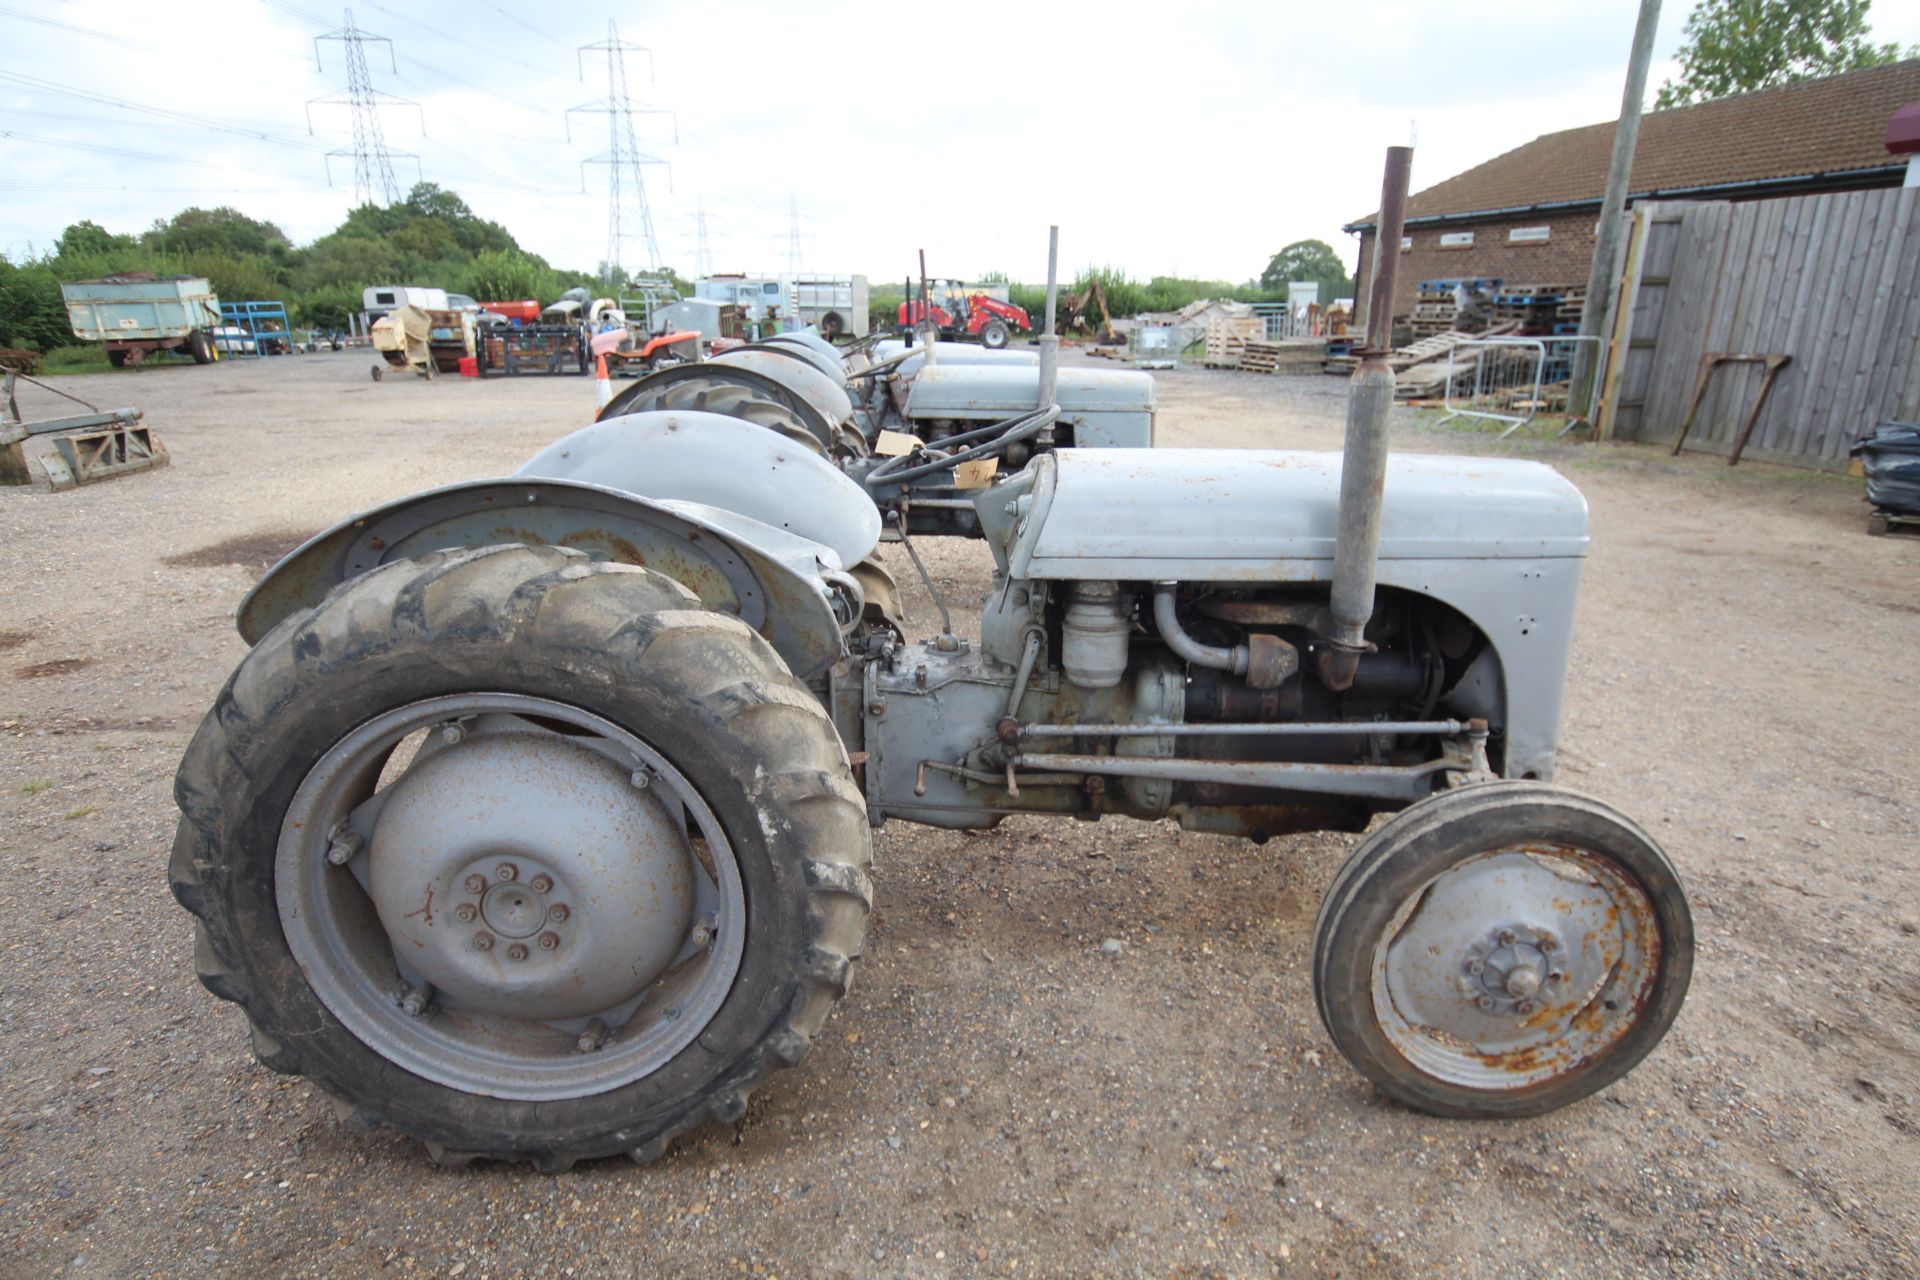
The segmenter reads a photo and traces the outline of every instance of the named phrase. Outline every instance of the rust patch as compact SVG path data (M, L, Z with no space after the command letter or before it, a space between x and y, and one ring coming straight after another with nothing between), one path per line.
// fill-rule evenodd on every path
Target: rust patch
M433 907L434 887L430 884L426 890L426 895L422 907L406 914L405 918L423 917L423 923L429 927L433 926Z
M0 652L21 647L34 638L33 633L22 630L0 631Z
M94 660L89 658L70 658L53 659L16 668L14 673L17 678L26 679L52 677L66 674L86 668L94 664Z
M308 539L312 535L283 529L258 531L231 538L190 551L164 557L162 563L177 567L219 567L232 565L258 572L266 570Z

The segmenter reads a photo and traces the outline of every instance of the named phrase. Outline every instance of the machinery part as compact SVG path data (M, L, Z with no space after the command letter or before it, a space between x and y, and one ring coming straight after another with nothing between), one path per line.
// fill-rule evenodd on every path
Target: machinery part
M982 345L989 349L997 350L1006 347L1010 340L1010 332L1006 322L996 318L985 323L978 332Z
M1314 935L1314 984L1321 1021L1346 1058L1382 1092L1415 1109L1459 1119L1540 1115L1586 1097L1623 1076L1657 1044L1677 1015L1689 983L1693 954L1692 919L1676 873L1651 836L1612 808L1575 792L1531 782L1494 782L1445 792L1399 813L1360 845L1336 877L1321 907Z
M214 349L205 331L196 329L189 336L187 346L194 363L198 365L204 365L214 362Z
M1389 447L1387 426L1395 395L1395 375L1383 358L1389 345L1397 263L1396 254L1380 258L1369 301L1367 346L1351 377L1341 476L1331 601L1334 630L1321 650L1319 672L1323 684L1337 692L1351 687L1359 655L1367 650L1364 633L1373 610ZM1384 173L1377 244L1399 244L1404 218L1413 149L1390 146Z
M846 422L852 416L853 406L844 384L844 369L836 369L832 375L823 372L810 361L793 359L791 350L769 350L757 344L731 349L714 357L708 363L715 366L744 369L760 373L775 380L813 407L823 421L834 426Z
M204 984L249 1013L257 1056L274 1070L311 1076L358 1122L388 1124L424 1141L441 1162L515 1158L558 1172L580 1159L625 1152L644 1162L705 1119L739 1120L749 1092L775 1068L797 1063L847 983L870 906L866 817L842 747L822 709L760 638L661 575L552 548L499 547L431 554L362 576L254 648L187 750L175 788L183 816L169 872L176 897L200 920L195 955ZM366 833L366 849L338 867L327 858L335 827ZM639 930L608 926L638 912ZM483 802L504 787L516 804Z
M650 375L614 397L607 409L596 416L600 419L653 411L686 410L716 413L750 422L777 433L823 457L830 456L811 415L803 418L788 399L771 394L768 389L730 378L684 377L657 380ZM622 405L618 413L613 411L615 405Z
M739 419L695 411L673 413L656 411L600 420L552 443L520 467L519 475L592 483L635 495L699 506L721 525L746 519L831 548L843 567L860 562L878 542L882 518L860 486L826 460Z
M1248 686L1257 689L1275 689L1294 673L1298 666L1297 650L1291 645L1270 635L1258 634L1250 635L1247 643L1224 647L1209 646L1199 642L1181 628L1177 615L1177 583L1157 583L1154 588L1154 620L1161 637L1174 652L1193 665L1222 670L1245 677Z
M1107 689L1117 687L1126 673L1131 619L1131 597L1121 592L1118 583L1109 579L1073 583L1062 626L1061 668L1071 683L1084 688Z
M688 503L672 506L624 492L580 483L529 478L473 482L418 494L359 514L308 540L267 573L241 602L235 623L243 638L256 645L287 616L315 606L337 585L391 563L443 549L484 547L511 542L566 547L600 559L648 566L695 591L705 608L734 615L768 640L793 672L807 678L835 662L844 650L832 590L819 579L818 546L746 518ZM837 507L841 519L861 509L842 500Z
M804 428L815 452L830 457L836 427L805 397L763 371L709 362L666 367L651 373L618 392L595 416L598 421L656 408L702 407L712 412L726 412L723 408L664 402L668 396L698 398L702 387L710 394L720 387L746 388L757 398L783 405ZM770 420L761 423L790 435L790 431ZM749 417L749 421L761 421L761 417Z
M831 340L844 331L845 323L843 319L837 312L829 311L821 317L818 323L819 331L824 338Z

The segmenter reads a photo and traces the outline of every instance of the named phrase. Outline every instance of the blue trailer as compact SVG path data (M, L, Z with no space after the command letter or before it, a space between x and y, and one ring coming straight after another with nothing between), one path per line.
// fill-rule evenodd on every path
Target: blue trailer
M205 278L184 276L162 278L150 273L131 273L61 285L73 333L83 340L105 342L109 361L116 366L139 364L151 351L184 350L202 365L215 359L212 331L221 325L220 303Z

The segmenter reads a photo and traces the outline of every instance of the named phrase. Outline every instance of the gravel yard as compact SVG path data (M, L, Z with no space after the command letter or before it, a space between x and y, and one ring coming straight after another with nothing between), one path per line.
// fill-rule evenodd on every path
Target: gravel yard
M1920 539L1867 538L1858 481L1632 447L1514 445L1561 468L1589 497L1594 534L1569 685L1559 781L1614 801L1663 840L1692 893L1700 948L1688 1007L1654 1056L1609 1092L1546 1118L1505 1124L1438 1121L1385 1103L1346 1066L1317 1024L1306 952L1319 896L1357 837L1329 833L1251 844L1134 822L1016 821L966 836L895 825L876 833L876 907L855 985L804 1064L763 1087L738 1127L701 1129L651 1168L607 1160L556 1178L502 1165L443 1172L411 1141L345 1126L318 1090L255 1064L240 1013L194 980L190 920L166 891L174 765L243 647L231 611L256 575L296 541L357 509L432 485L503 473L592 413L588 380L372 381L356 352L63 379L105 407L136 403L173 452L172 467L68 493L0 492L0 1275L1235 1276L1915 1275L1920 1252ZM1344 382L1191 371L1158 374L1163 445L1339 448ZM981 544L930 539L928 559L960 622L989 580ZM1426 451L1499 451L1491 436L1441 431L1406 415L1395 445ZM895 551L916 634L938 621Z

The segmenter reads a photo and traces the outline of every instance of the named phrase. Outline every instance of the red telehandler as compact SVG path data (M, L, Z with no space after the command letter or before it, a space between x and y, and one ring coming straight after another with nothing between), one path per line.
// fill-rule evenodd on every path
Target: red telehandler
M980 292L966 293L958 281L938 282L932 292L938 297L944 285L945 297L931 304L931 319L943 339L956 340L975 339L990 350L1007 347L1013 331L1032 332L1032 320L1024 309ZM903 331L915 330L927 314L926 304L918 298L911 298L898 305L897 321Z

